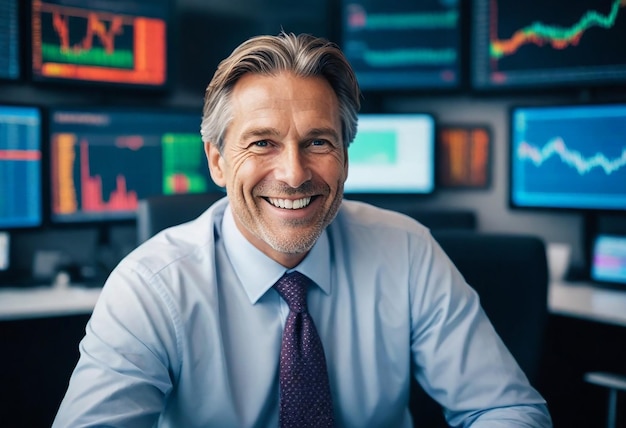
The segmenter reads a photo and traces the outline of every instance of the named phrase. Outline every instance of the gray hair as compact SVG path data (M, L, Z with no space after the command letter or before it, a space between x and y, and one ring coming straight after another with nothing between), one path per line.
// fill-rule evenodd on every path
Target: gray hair
M349 63L337 45L325 39L306 34L282 33L277 36L266 35L253 37L240 45L225 59L220 63L205 93L201 131L202 140L216 145L219 151L223 152L225 133L232 119L232 110L230 99L233 87L244 74L249 73L272 75L284 71L289 71L300 77L320 76L327 80L338 98L343 142L346 148L354 139L357 129L357 114L360 108L360 91L356 77Z

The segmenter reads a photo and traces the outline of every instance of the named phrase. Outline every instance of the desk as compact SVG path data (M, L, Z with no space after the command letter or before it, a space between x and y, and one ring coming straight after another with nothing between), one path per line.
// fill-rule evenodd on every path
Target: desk
M0 320L11 320L85 314L91 313L100 294L102 288L86 287L77 285L58 287L47 286L39 287L4 287L0 288Z
M548 305L550 313L601 322L626 327L626 290L623 291L599 288L591 283L583 282L574 282L552 281L549 287Z
M29 318L83 314L91 312L101 292L101 288L85 287L77 285L66 287L38 287L28 288L4 287L0 288L0 320L23 319ZM626 291L621 291L598 288L589 283L568 283L560 281L552 281L549 287L548 304L550 313L618 325L626 327Z

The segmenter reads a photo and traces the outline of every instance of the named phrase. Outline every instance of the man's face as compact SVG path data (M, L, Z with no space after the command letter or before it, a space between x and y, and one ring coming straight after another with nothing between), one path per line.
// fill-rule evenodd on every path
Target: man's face
M242 77L232 89L232 105L233 119L227 130L222 155L210 142L205 145L212 177L217 184L226 187L237 226L241 232L250 242L267 255L284 266L293 267L301 261L337 213L343 196L343 185L347 177L347 154L341 139L341 127L337 97L326 80L319 78L303 78L284 72L274 76L249 74Z

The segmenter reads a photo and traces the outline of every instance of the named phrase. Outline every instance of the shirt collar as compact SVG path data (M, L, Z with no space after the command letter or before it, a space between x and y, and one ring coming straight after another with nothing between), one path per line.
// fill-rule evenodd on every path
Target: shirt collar
M226 253L251 303L256 303L276 282L286 271L296 270L307 276L327 294L331 292L330 250L329 239L325 230L301 263L292 269L288 269L271 259L254 246L244 237L236 226L231 208L229 203L224 213L222 231Z

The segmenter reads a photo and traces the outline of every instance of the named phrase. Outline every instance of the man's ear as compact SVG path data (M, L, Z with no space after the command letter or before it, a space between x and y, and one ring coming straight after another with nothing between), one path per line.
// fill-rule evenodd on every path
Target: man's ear
M216 145L206 141L204 146L210 172L211 177L216 184L221 187L226 187L226 181L223 169L223 159Z

